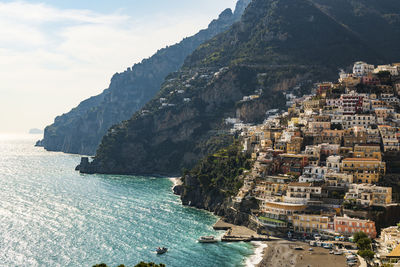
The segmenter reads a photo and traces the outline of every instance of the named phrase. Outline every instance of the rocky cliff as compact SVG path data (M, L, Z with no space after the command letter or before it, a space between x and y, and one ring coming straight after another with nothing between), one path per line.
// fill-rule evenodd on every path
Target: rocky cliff
M84 101L71 111L56 118L53 124L46 127L43 140L39 144L47 150L90 155L94 154L102 138L110 127L130 118L135 112L144 106L160 89L161 84L169 73L176 71L181 67L186 57L190 54L201 44L229 28L235 21L239 20L250 0L239 0L234 14L230 9L223 11L218 19L211 22L208 28L191 37L185 39L179 43L160 50L153 56L132 67L121 73L115 74L112 78L109 88L99 95Z
M357 23L362 21L358 11L349 14L352 18L335 17L338 6L326 1L324 8L317 1L302 0L254 0L249 5L240 21L232 26L229 30L202 44L188 57L180 70L167 77L158 95L129 120L111 128L103 139L98 151L92 162L81 168L82 172L133 174L163 174L168 175L179 174L182 168L191 168L202 158L209 153L213 153L226 144L220 138L225 135L227 127L223 122L225 118L238 116L247 122L263 120L265 110L282 106L284 102L281 92L293 85L336 78L339 69L351 65L354 61L361 60L378 63L388 58L397 61L398 55L395 48L384 50L374 44L382 43L378 36L370 36L366 42ZM391 21L381 22L382 14L378 16L372 16L369 25L379 22L386 23L390 29ZM386 37L387 42L396 42L395 29L392 34ZM385 5L380 1L376 1L368 7L368 12L376 6ZM258 95L250 102L242 101L243 96ZM362 4L361 0L347 1ZM346 20L355 25L345 25ZM357 10L364 10L362 6Z

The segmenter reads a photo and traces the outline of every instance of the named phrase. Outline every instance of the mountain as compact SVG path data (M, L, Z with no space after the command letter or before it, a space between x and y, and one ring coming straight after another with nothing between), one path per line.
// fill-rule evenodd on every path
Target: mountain
M47 150L90 155L94 154L102 138L111 126L129 118L146 103L154 97L160 89L161 84L169 73L176 71L181 67L186 57L190 54L202 43L210 39L216 35L228 29L235 21L239 20L250 0L239 0L234 13L229 8L222 12L218 19L212 21L206 29L201 31L192 37L186 38L179 43L160 50L155 55L128 69L122 73L118 73L113 76L109 87L100 94L84 101L69 112L57 117L52 125L46 127L43 140L39 143Z
M167 77L158 95L129 120L111 128L103 140L92 163L85 157L78 168L82 172L93 173L152 174L175 175L180 173L182 169L192 167L206 155L214 153L231 142L227 124L223 120L230 117L237 117L246 122L258 122L264 119L265 111L272 108L282 108L285 102L281 92L297 85L306 90L313 82L336 79L339 68L349 67L354 61L361 60L376 63L399 60L400 56L398 49L398 21L395 20L399 10L389 8L390 1L343 0L343 7L334 1L312 0L254 0L249 4L239 23L233 24L231 28L198 47L186 60L181 69ZM363 27L369 17L366 27L372 27L376 24L387 28L384 43L379 34L369 36ZM353 10L342 11L348 5L354 6ZM390 16L384 10L392 12Z

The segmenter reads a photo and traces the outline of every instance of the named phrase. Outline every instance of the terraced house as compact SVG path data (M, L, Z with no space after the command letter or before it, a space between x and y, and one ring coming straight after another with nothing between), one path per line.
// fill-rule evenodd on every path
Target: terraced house
M379 74L373 74L374 66L358 61L354 67L354 73L340 73L339 84L331 83L315 84L315 94L295 98L295 93L290 93L291 104L288 112L277 113L257 126L245 126L241 134L255 160L254 166L240 192L241 199L255 197L259 204L259 210L253 210L253 215L264 231L285 234L289 231L300 234L325 233L327 237L339 234L349 237L361 230L372 238L376 237L375 221L364 219L369 213L359 213L365 209L388 209L397 205L394 201L394 189L389 186L378 186L379 183L388 183L386 175L387 168L385 160L389 154L396 158L399 149L400 131L400 104L394 82L398 79ZM353 82L343 83L349 77ZM350 218L350 214L359 218Z

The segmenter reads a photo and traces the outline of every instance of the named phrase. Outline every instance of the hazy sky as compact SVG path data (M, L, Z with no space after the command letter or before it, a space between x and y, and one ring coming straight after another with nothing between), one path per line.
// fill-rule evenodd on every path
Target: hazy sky
M180 41L184 37L189 36L206 27L210 21L226 8L233 8L237 0L58 0L4 1L0 0L0 132L26 132L31 128L43 128L54 121L55 116L67 112L85 98L99 93L108 87L112 74L123 71L128 67L155 53L158 49Z

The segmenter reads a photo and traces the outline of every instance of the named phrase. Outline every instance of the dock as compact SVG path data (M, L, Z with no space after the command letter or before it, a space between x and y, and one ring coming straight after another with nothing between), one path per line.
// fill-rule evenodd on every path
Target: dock
M222 242L239 242L244 241L242 242L259 241L266 241L270 240L269 236L257 234L256 232L248 228L243 226L239 226L227 223L221 219L212 227L216 230L225 230L227 231L223 236L221 239Z

